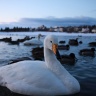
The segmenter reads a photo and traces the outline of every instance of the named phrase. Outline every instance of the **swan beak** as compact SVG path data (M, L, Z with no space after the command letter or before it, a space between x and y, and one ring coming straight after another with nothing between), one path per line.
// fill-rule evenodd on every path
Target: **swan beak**
M56 54L58 46L57 44L52 44L52 50L54 53L55 54Z

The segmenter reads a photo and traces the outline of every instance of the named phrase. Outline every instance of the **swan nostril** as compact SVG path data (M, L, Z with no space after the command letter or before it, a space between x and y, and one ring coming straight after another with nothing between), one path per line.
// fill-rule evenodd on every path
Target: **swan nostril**
M51 41L50 41L51 43L53 42Z

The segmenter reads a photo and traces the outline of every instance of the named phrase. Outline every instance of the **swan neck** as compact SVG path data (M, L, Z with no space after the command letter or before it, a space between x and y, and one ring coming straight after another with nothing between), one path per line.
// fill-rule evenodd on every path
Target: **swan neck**
M50 69L52 73L53 72L56 77L63 83L61 84L65 84L63 85L67 87L66 90L69 94L70 93L77 90L78 89L79 91L80 87L80 86L77 80L64 68L64 65L63 67L57 59L55 55L52 51L53 50L48 49L45 45L44 47L44 53L45 63L47 67L48 69L49 67L49 71ZM75 88L74 86L74 81L76 86ZM46 42L43 44L46 45Z
M60 76L62 73L63 71L64 73L63 74L67 72L64 72L66 69L63 67L57 59L55 55L52 51L52 50L45 48L44 49L44 56L46 64L47 67L54 73L58 76Z
M44 55L45 61L48 67L51 63L52 64L53 59L56 63L57 60L55 54L52 52L53 51L47 48L44 48ZM51 66L52 66L52 65L51 64Z

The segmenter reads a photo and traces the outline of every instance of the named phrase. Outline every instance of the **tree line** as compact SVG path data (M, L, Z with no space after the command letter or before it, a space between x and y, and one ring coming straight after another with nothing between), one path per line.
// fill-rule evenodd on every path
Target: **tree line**
M2 27L0 30L2 32L22 32L35 31L55 31L51 29L56 29L53 27L48 28L44 25L41 26L36 28L32 28L26 27L25 28L21 27L14 27L12 28L6 27L3 29ZM82 28L89 28L89 32L92 32L92 29L96 29L96 25L82 25L80 26L70 26L64 27L63 25L62 29L63 27L63 32L73 32L78 32L82 30ZM78 30L76 31L76 28L78 28ZM61 27L56 26L59 28Z
M26 31L30 31L30 28L28 27L29 28L17 27L10 28L8 27L3 28L5 29L1 28L0 31L3 32L21 32Z

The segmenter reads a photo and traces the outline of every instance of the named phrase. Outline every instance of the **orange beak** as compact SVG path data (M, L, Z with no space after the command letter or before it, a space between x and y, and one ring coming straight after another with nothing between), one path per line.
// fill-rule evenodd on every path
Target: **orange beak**
M55 54L56 54L58 46L57 44L52 44L52 50L54 53Z

